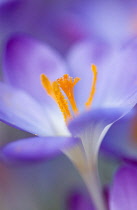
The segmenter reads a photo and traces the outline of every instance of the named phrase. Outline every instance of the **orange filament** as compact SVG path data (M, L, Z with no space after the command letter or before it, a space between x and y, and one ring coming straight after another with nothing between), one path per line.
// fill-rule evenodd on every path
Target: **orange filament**
M97 75L97 69L96 65L92 64L94 65L91 65L91 68L93 73L93 77L91 89L89 97L86 103L85 104L87 108L91 107L91 106L93 99L96 89Z
M63 90L67 97L71 105L72 109L76 115L78 113L78 109L74 98L74 87L80 79L80 78L77 77L75 78L70 77L68 74L65 74L64 76L58 79L57 80L58 83L61 89Z

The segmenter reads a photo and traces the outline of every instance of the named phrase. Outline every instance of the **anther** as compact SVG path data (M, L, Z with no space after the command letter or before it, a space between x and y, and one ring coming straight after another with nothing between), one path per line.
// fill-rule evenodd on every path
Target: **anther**
M44 88L49 96L53 98L54 100L55 98L53 90L52 83L45 74L41 74L40 77L41 83Z

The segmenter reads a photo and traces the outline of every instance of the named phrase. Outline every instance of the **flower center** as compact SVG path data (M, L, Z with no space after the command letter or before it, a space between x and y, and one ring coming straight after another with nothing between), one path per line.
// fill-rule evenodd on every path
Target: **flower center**
M43 86L46 91L46 92L58 105L63 115L66 122L66 123L76 115L79 113L75 99L74 94L74 86L79 82L80 78L77 77L75 78L70 77L68 74L66 74L56 80L52 82L51 82L45 74L41 74L40 77L42 86ZM87 101L85 104L86 108L90 108L93 100L94 95L96 90L97 74L97 69L95 65L91 65L91 69L93 73L93 79L91 87L91 90ZM71 107L71 111L70 109Z

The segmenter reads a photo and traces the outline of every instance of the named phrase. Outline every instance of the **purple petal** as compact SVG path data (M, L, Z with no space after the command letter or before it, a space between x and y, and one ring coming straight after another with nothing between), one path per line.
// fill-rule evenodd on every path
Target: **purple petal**
M112 125L112 126L109 130L106 136L105 136L101 146L101 151L110 156L110 155L116 157L124 159L128 159L133 161L137 161L137 152L136 141L137 140L133 139L132 128L133 121L136 113L134 109L133 111L128 114L123 118L118 121Z
M137 77L136 71L137 61L136 57L137 49L137 39L134 39L124 47L111 59L105 67L104 65L102 69L99 73L97 90L93 101L93 106L101 106L99 105L106 107L124 107L127 109L127 113L136 103L137 101L137 87L136 83Z
M133 167L123 167L117 172L114 178L113 184L110 191L110 210L133 210L137 209L137 173L137 169Z
M100 109L95 110L93 109L92 111L88 111L80 115L69 124L68 127L72 135L80 137L87 157L93 167L97 165L98 153L100 146L101 143L108 130L113 123L123 114L123 110L115 109ZM96 190L97 194L96 197L99 201L99 203L101 203L99 199L100 199L99 195L100 195ZM93 190L93 196L95 191L95 190ZM96 188L96 187L97 186L93 187Z
M73 43L83 38L87 33L89 27L83 22L83 18L78 14L75 13L72 8L75 6L79 8L79 1L72 2L68 1L60 0L52 2L53 1L36 0L12 1L10 0L9 4L5 3L0 9L0 22L1 26L0 30L3 41L12 34L16 32L24 32L32 35L39 40L49 43L64 54L64 51L67 51L70 46ZM71 4L71 9L70 7Z
M60 154L63 149L65 149L69 148L73 146L77 143L80 142L78 138L68 137L45 137L41 138L37 137L33 137L35 138L22 139L8 144L4 147L1 150L1 154L4 159L14 160L31 161L35 160L34 161L52 158L58 154Z
M66 73L66 69L65 65L63 61L56 51L52 50L49 46L43 44L29 37L25 36L16 36L14 37L8 41L5 52L4 61L4 74L6 81L8 81L12 86L23 89L40 100L42 100L46 98L46 94L41 84L40 79L40 74L44 73L48 76L50 80L54 80Z
M98 4L97 0L96 2L95 0L94 3L92 13L90 13L90 7L87 12L89 13L89 18L88 23L92 18L92 28L94 28L94 32L100 36L103 37L105 37L107 41L111 42L112 44L117 46L123 42L130 36L131 28L130 26L129 28L129 20L132 15L131 15L133 12L133 7L132 9L130 8L133 1L124 1L122 2L121 0L116 1L112 1L110 2L109 0L107 1L102 1Z
M96 124L96 126L99 122L99 124L103 124L103 128L104 127L112 123L122 116L124 111L124 110L117 109L113 109L109 108L110 109L93 109L90 111L85 112L70 122L68 126L70 131L73 135L77 135L83 132L86 128L90 127L91 124Z
M87 76L83 76L84 80L82 85L80 88L80 81L79 84L79 101L81 96L81 103L86 102L87 98L85 99L90 92L89 83L89 78L91 82L88 71L85 74L85 69L90 72L90 64L95 63L98 69L98 75L96 91L93 101L92 107L96 108L111 107L127 107L127 112L136 104L137 100L137 76L136 71L137 61L136 57L137 51L137 39L135 39L130 42L124 47L115 53L110 53L110 56L107 55L102 57L102 62L98 59L100 58L99 54L94 55L96 46L93 51L91 47L84 45L85 49L83 51L83 47L79 48L78 53L76 50L73 55L70 59L70 63L74 73L76 72L82 74ZM89 49L91 49L92 54L89 60L89 54ZM89 67L87 70L87 65ZM77 87L78 89L78 84Z
M75 89L76 95L75 93L76 100L79 106L84 106L84 104L89 96L89 92L91 88L92 79L91 64L96 64L99 70L100 69L101 70L103 63L105 66L105 61L106 63L110 53L110 47L106 44L100 41L92 40L93 41L88 41L82 42L78 44L74 45L73 49L72 47L68 55L68 64L70 65L71 73L73 77L78 77L81 79L75 87Z
M13 88L4 84L5 83L0 83L0 120L4 122L8 123L14 126L34 134L43 135L53 135L53 131L48 118L47 120L47 114L40 105L40 104L31 97L24 92Z

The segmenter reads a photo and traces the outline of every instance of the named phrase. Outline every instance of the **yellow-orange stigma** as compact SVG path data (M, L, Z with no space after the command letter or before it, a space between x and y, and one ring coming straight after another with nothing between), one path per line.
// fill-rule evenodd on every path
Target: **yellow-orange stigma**
M96 89L97 75L97 69L96 65L92 64L94 65L91 65L91 69L93 73L93 76L91 89L88 100L87 101L85 104L87 108L90 108L93 101L94 96Z
M53 84L53 89L56 99L56 101L60 109L63 114L65 121L68 122L72 117L71 113L70 112L67 99L66 100L60 89L59 85L57 81L54 81Z
M72 109L76 115L78 112L78 110L75 99L74 98L74 87L80 79L80 78L77 77L75 78L70 77L68 74L65 74L64 76L58 79L57 80L58 83L60 87L66 95L71 105Z
M78 111L74 97L74 91L73 91L75 84L80 80L77 78L72 78L67 75L65 75L62 77L53 82L51 82L45 74L41 74L40 77L41 83L44 88L49 96L53 99L55 100L59 107L63 115L66 122L67 123L72 117L71 113L69 109L68 101L69 101L72 107L72 109L74 112L74 113L78 112ZM61 91L61 89L63 90L66 95L68 99L69 100L65 99L65 98Z
M46 75L42 74L40 76L42 86L43 86L47 93L51 98L55 100L58 105L63 115L66 122L67 124L69 120L72 119L72 115L70 110L69 107L68 103L70 103L72 110L74 113L74 115L78 114L79 111L78 110L74 96L74 87L80 79L80 78L77 77L75 78L70 77L68 74L66 74L56 80L57 81L51 82ZM96 89L97 73L97 69L95 65L92 65L91 67L93 74L93 79L90 94L88 99L86 103L85 104L88 108L91 106ZM63 91L67 98L67 100L65 97L62 92Z

